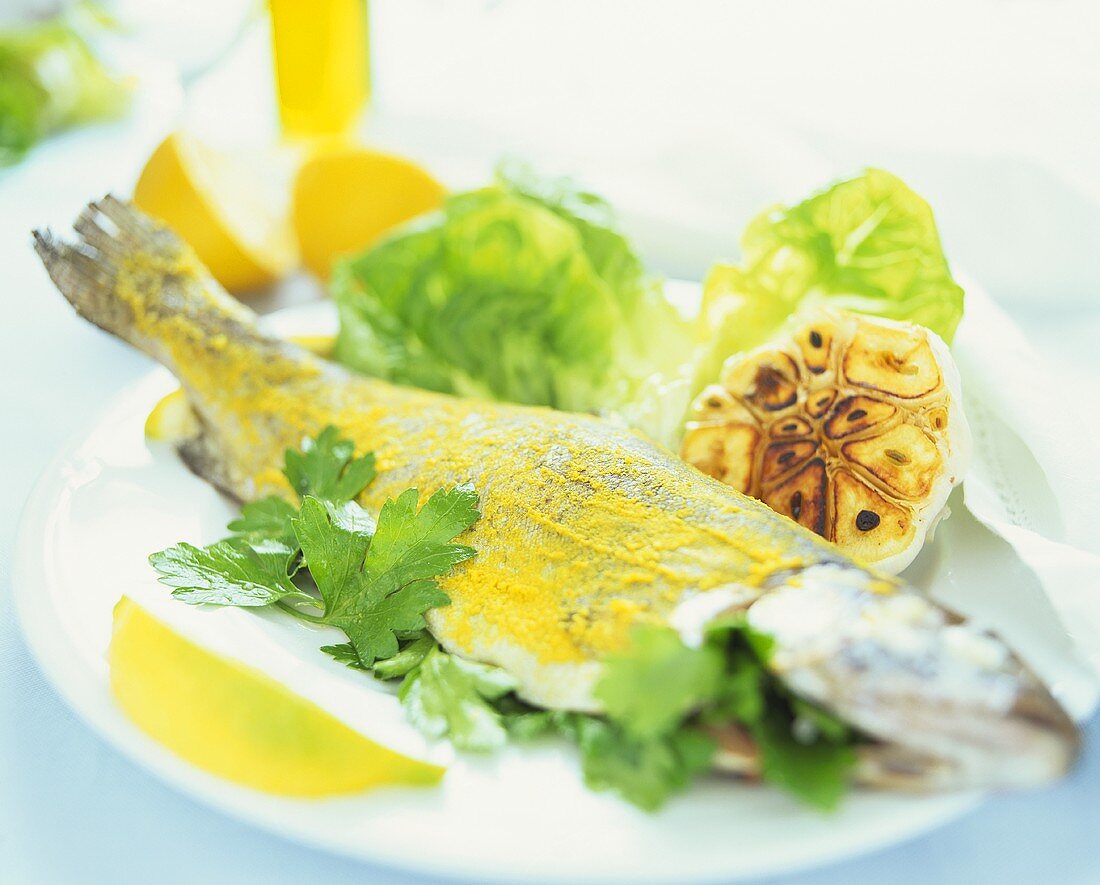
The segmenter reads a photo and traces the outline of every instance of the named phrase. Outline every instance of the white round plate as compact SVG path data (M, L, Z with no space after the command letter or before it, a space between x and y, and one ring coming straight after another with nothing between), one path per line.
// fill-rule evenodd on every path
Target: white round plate
M591 793L582 784L574 751L559 743L509 748L490 758L456 757L438 789L387 789L352 798L305 801L273 797L217 779L181 760L132 726L111 700L106 659L113 605L126 593L194 640L264 670L352 726L415 752L425 747L405 722L395 698L372 679L330 660L316 649L339 636L270 612L190 607L172 599L145 562L149 553L182 540L203 544L221 537L233 508L207 485L190 474L169 447L145 442L142 426L154 402L175 385L169 374L159 369L119 396L94 426L62 451L30 497L18 540L13 583L23 631L43 670L72 708L118 749L180 789L227 813L297 841L412 870L480 881L631 882L704 882L789 872L881 848L954 819L981 801L975 794L916 797L857 791L832 815L805 809L776 790L715 778L706 780L656 814L644 814L611 795ZM955 513L908 573L916 584L1005 595L1005 581L1015 579L1003 545L989 544L986 530L966 513ZM1022 601L1002 630L1037 659L1049 657L1053 670L1064 636L1040 599ZM311 305L272 318L275 332L318 332L334 324L330 305Z

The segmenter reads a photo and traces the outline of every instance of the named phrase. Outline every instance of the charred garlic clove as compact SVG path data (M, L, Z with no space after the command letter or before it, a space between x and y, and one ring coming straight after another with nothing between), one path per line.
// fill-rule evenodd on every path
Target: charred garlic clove
M681 453L685 460L730 486L751 495L864 560L894 573L912 562L942 512L951 488L959 482L969 456L970 436L962 410L958 372L942 339L921 326L823 309L812 312L766 347L728 359L719 382L705 389L694 402Z

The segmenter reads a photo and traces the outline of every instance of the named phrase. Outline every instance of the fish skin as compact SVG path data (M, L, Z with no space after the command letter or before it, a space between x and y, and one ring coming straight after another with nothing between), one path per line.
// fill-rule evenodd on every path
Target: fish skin
M226 294L177 236L111 196L87 208L73 225L81 241L74 246L35 231L35 247L55 284L81 315L160 361L178 377L198 418L199 434L178 444L190 469L240 501L290 491L279 471L284 451L331 424L378 458L379 475L360 500L372 510L411 485L423 495L469 481L479 492L483 517L463 537L479 554L440 582L453 603L428 613L429 627L445 649L504 668L517 679L521 697L545 707L600 712L592 691L604 654L623 647L637 622L672 623L688 637L706 617L738 609L777 639L772 666L791 688L873 737L856 774L868 782L912 788L1015 787L1045 782L1068 771L1079 752L1080 734L1062 709L1024 664L1001 643L892 578L863 567L811 532L697 471L668 451L604 419L543 409L452 398L358 376L258 330L252 313ZM727 767L746 771L743 759Z

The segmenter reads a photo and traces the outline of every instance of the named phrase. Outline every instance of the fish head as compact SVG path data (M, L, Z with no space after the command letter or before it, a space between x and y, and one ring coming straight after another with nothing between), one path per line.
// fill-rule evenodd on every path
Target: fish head
M871 781L923 788L1024 788L1046 783L1066 773L1078 756L1081 738L1073 722L1030 669L998 637L962 619L909 587L875 582L873 574L858 568L832 564L815 566L784 579L782 584L759 596L746 610L747 623L775 641L768 664L794 693L821 706L864 734L879 749L864 756L873 760Z

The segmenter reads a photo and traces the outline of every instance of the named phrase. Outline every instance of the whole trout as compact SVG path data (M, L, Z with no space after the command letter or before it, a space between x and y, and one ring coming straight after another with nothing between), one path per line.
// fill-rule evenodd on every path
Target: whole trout
M1060 776L1078 755L1079 733L1060 706L1009 648L894 579L876 573L783 516L719 483L632 432L597 417L437 395L362 377L258 330L255 315L225 293L177 236L110 196L84 210L74 225L80 241L69 245L36 231L34 244L52 279L79 314L163 363L182 383L197 419L195 434L179 442L179 453L193 471L239 501L290 491L280 471L284 452L331 424L378 458L379 476L360 499L372 510L410 485L427 494L468 481L479 491L483 516L462 540L478 550L477 557L440 582L453 603L428 613L429 629L449 652L503 667L517 679L521 697L543 707L599 712L592 690L605 655L626 645L632 627L640 622L670 623L692 642L710 618L743 610L753 626L775 637L771 666L791 689L867 734L856 778L864 782L922 788L1032 785ZM733 770L752 771L755 751L735 732L724 741L719 764Z

